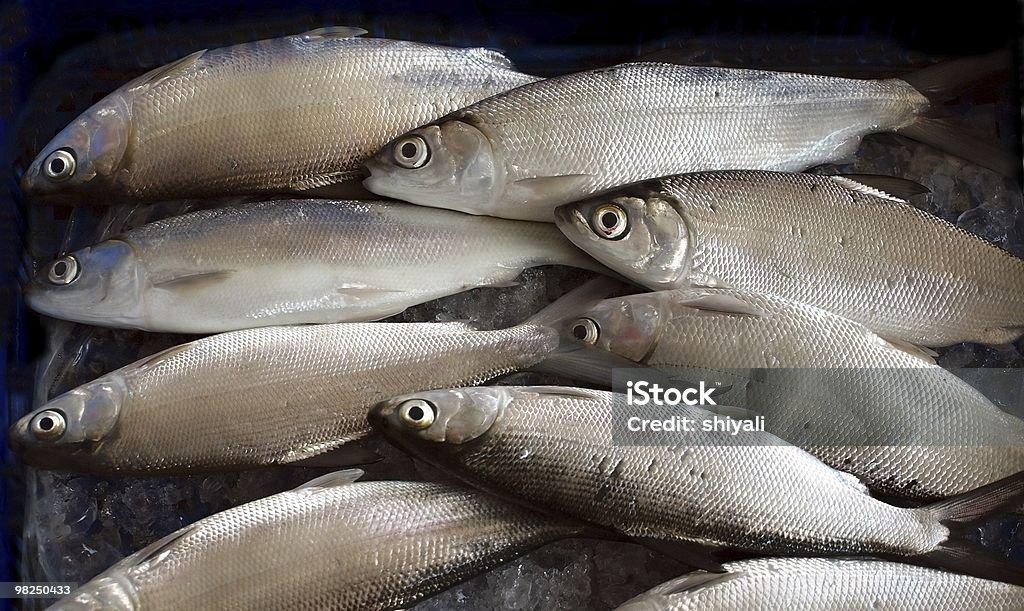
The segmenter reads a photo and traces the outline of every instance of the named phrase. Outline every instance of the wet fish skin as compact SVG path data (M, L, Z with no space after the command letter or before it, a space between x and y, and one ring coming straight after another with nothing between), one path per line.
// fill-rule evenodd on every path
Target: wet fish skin
M469 489L428 483L387 481L350 483L350 472L339 472L314 480L296 490L284 492L215 514L170 535L119 562L50 608L55 610L116 609L180 609L313 608L341 610L382 610L403 608L549 542L581 533L582 527L564 520L554 520Z
M681 175L638 183L560 208L556 214L559 227L574 243L613 270L651 289L715 286L769 293L813 305L861 323L887 339L927 346L944 346L962 342L1001 344L1014 340L1024 331L1024 261L947 222L892 197L845 178L769 172L729 171ZM593 226L592 218L597 209L625 217L628 228L611 240Z
M384 201L289 200L264 202L198 211L146 224L111 239L61 257L43 268L26 292L27 303L36 311L59 318L104 326L167 332L212 333L269 325L374 320L396 314L410 306L480 286L511 283L526 267L561 264L597 270L605 268L576 248L550 224L507 221ZM70 283L51 280L52 270L70 261L78 271Z
M359 29L334 28L198 52L137 78L97 102L47 144L26 171L21 185L28 194L100 205L117 201L146 201L236 193L297 191L327 186L359 177L359 163L397 134L496 93L538 79L515 71L506 57L485 48L463 49L384 39L358 38ZM63 148L75 159L59 161L62 173L70 162L72 174L53 180L43 170Z
M915 556L932 552L951 535L929 510L897 508L870 497L863 485L848 475L832 469L805 452L765 433L688 433L679 445L617 445L612 442L613 401L625 407L625 395L574 388L498 386L430 391L397 397L374 406L368 417L373 427L409 453L449 471L478 488L617 531L629 537L648 537L771 554ZM432 406L427 427L410 426L402 407L414 399ZM701 419L709 415L704 411L679 405L679 414ZM628 410L641 417L658 413L635 404Z
M607 299L591 309L575 324L593 330L588 343L655 368L706 371L707 380L730 376L722 382L733 388L718 400L763 414L767 431L812 453L831 467L854 474L874 491L917 500L932 500L968 491L1024 470L1024 421L1002 411L971 386L927 359L890 344L859 324L814 307L773 296L732 289L688 288Z
M765 558L728 563L726 574L692 573L658 586L618 607L616 611L675 611L798 607L810 611L842 609L865 610L882 608L894 611L984 609L995 611L1010 611L1019 608L1024 596L1024 587L917 566L876 560L809 558Z
M517 219L551 221L554 207L624 183L685 172L739 168L797 171L852 155L864 134L908 127L930 102L903 79L861 80L801 74L643 62L630 63L552 78L498 94L396 138L365 164L372 175L362 183L371 192L420 204ZM413 145L426 151L410 160L402 157L402 149Z

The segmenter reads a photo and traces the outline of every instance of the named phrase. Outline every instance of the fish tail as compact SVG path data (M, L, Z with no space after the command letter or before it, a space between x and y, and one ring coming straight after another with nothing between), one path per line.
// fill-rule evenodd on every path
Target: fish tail
M571 331L571 324L593 306L622 288L624 283L607 277L597 277L571 291L536 314L522 324L545 327L555 334L558 339L557 347L540 362L531 367L531 371L561 375L599 385L611 387L613 369L629 368L634 369L642 366L625 358L583 343L574 338Z
M1012 68L1012 62L1008 53L1002 50L982 56L968 57L939 63L902 77L908 83L929 100L928 110L909 125L898 130L903 135L1004 175L1019 176L1021 169L1017 156L1010 146L1000 144L997 139L972 134L970 129L947 118L938 118L942 104L956 98L975 86L985 77Z
M923 508L949 530L949 536L932 551L920 556L923 561L936 567L982 578L1024 586L1024 568L1013 564L1006 558L984 549L972 538L973 524L1000 510L1012 511L1024 501L1024 470L1016 474L968 492L929 505Z

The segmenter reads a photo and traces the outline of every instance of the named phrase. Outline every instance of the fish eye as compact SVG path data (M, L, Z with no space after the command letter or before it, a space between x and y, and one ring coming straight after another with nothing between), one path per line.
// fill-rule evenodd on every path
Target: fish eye
M412 399L402 403L399 408L399 416L403 424L411 428L419 430L428 428L435 421L435 407L429 402L419 399Z
M44 161L42 168L43 172L50 180L57 181L63 181L73 176L76 170L76 160L73 151L68 148L61 148L52 152Z
M33 436L37 439L45 441L50 441L58 439L63 435L66 429L66 420L64 414L56 410L44 410L33 417L30 423L30 430Z
M628 216L623 208L615 204L606 204L596 208L592 216L592 224L595 231L602 237L608 239L616 239L620 238L626 234L628 230Z
M397 164L408 169L415 169L423 167L430 159L430 152L428 144L422 137L413 135L403 138L396 143L394 147L394 158Z
M66 255L55 260L50 266L47 275L48 279L52 284L59 285L68 285L75 281L79 275L80 268L76 258L70 255Z
M574 338L589 344L595 344L599 338L600 332L599 325L593 320L589 318L579 318L573 325L571 331Z

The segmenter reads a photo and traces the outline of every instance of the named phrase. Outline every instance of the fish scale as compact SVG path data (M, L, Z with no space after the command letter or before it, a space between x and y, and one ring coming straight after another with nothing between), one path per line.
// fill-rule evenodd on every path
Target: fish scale
M82 116L89 117L112 105L125 105L128 116L103 121L123 120L127 147L116 168L85 183L47 183L39 171L43 158L70 140L62 133L47 145L26 175L26 191L78 193L145 201L225 194L296 190L324 186L357 176L360 162L397 134L496 93L538 79L512 70L510 62L498 53L484 49L463 49L383 39L347 37L316 32L210 50L138 78L111 94Z
M399 397L375 406L369 415L372 425L414 455L449 470L478 487L618 531L630 537L650 537L768 553L828 555L865 554L917 555L930 552L947 537L950 531L926 510L895 508L869 496L865 489L800 449L778 444L778 439L763 433L686 433L684 454L647 434L637 433L636 445L615 445L612 435L612 412L615 401L625 401L624 396L598 391L553 387L487 387L425 392ZM412 398L430 402L435 415L426 431L406 429L397 413L401 403ZM602 460L621 461L615 477L607 476L599 466ZM659 417L650 408L633 404L628 410L639 417ZM678 414L704 418L708 412L678 405ZM530 448L529 458L519 458L522 448ZM673 466L685 459L688 470Z
M85 421L97 420L105 400L116 405L116 423L103 433L100 442L83 445L36 443L27 429L31 414L14 426L12 443L22 449L27 460L66 469L106 473L187 472L291 463L334 450L369 433L365 412L373 404L393 395L428 388L459 386L481 382L541 362L559 343L556 330L528 324L497 331L477 331L460 323L343 323L328 325L269 327L231 332L200 339L134 363L58 397L40 409L61 409L73 430L80 403L86 402ZM102 389L114 386L113 398Z
M485 158L495 164L492 187L476 192L475 176L438 177L436 185L417 181L416 173L428 170L409 170L393 165L389 146L367 164L373 176L363 184L376 193L421 204L518 219L550 220L553 207L611 187L643 179L686 172L719 169L800 170L851 155L864 134L903 128L928 106L928 100L907 83L898 79L872 81L799 74L644 62L626 64L552 78L498 94L450 114L436 123L464 122L482 131L491 149L465 151L442 144L430 152L434 158L453 158L458 169ZM453 185L476 196L460 204L452 202ZM533 188L529 179L563 177Z
M884 609L894 611L984 609L994 611L1010 611L1020 609L1024 587L922 567L876 560L809 558L767 558L728 563L724 574L693 573L665 583L621 605L616 611L688 611L724 609L757 609L798 608L813 611Z
M597 346L654 367L682 371L685 377L699 374L733 387L717 401L748 408L765 417L766 430L812 453L833 467L855 474L873 489L904 497L928 500L964 492L1024 470L1024 421L1000 410L974 388L933 363L889 344L861 325L817 308L777 297L738 290L702 288L655 292L604 301L583 315L598 326ZM755 374L749 368L773 368Z
M108 608L127 609L243 609L266 608L358 610L384 610L406 606L550 541L578 534L583 528L570 522L550 519L471 490L428 483L408 482L321 483L322 478L302 487L232 508L204 519L124 559L51 608L56 609Z

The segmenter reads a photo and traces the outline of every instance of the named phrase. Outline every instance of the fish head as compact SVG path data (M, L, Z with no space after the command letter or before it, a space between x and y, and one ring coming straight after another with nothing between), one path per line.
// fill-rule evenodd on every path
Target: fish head
M643 285L656 290L678 288L687 284L690 262L690 233L685 220L672 203L672 198L658 189L642 183L637 185L561 206L555 209L555 221L560 230L577 246L608 267Z
M421 454L421 450L430 450L427 454L434 455L436 450L446 448L455 450L487 434L510 400L506 390L497 387L476 387L428 391L398 397L379 403L369 411L368 420L373 427L391 441L415 454Z
M117 565L100 576L96 577L47 609L58 611L132 611L140 608L139 601L134 589L123 576L114 574L118 567Z
M106 324L131 322L141 307L145 270L134 249L129 243L121 240L110 240L59 257L43 267L25 290L25 300L33 310L53 317L85 323Z
M661 333L661 328L666 318L662 310L658 293L633 295L628 298L610 299L602 301L574 321L569 329L575 339L637 362L643 362L654 348Z
M128 391L123 379L118 374L109 374L57 397L17 421L9 432L9 446L24 462L45 469L69 469L73 470L96 462L96 450L113 437Z
M493 194L498 185L498 168L490 141L477 127L460 120L450 120L416 129L392 141L365 164L371 175L362 182L368 190L379 195L396 198L418 204L480 214L482 206L493 200Z
M116 182L125 157L131 128L130 108L124 93L120 91L111 94L87 110L55 136L29 166L20 182L25 194L56 199L71 198L87 193L94 193L113 186Z

